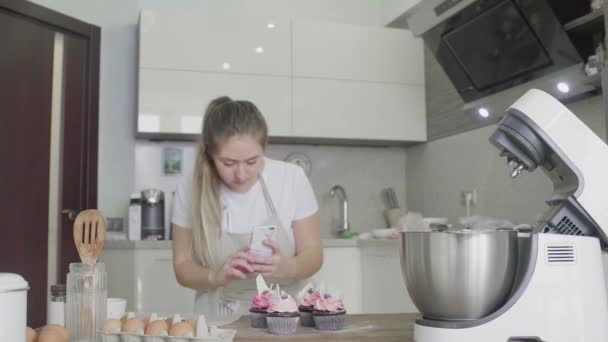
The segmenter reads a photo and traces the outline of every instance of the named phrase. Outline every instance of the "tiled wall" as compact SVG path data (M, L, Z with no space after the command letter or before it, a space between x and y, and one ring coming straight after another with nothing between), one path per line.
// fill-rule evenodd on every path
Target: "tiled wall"
M291 152L301 152L309 156L313 164L310 180L319 202L321 218L321 233L324 238L333 237L334 229L340 222L340 207L337 198L329 198L328 192L333 185L340 184L345 188L349 200L350 222L353 230L359 232L385 227L383 212L385 205L382 195L382 188L394 187L401 205L405 210L406 153L404 148L396 147L353 147L298 145L273 145L268 146L267 157L282 160ZM143 141L137 141L135 151L135 188L140 189L154 187L165 191L167 205L165 217L166 224L169 228L170 202L180 176L163 176L161 164L163 147L177 147L183 149L183 169L192 169L195 155L195 143L158 143Z

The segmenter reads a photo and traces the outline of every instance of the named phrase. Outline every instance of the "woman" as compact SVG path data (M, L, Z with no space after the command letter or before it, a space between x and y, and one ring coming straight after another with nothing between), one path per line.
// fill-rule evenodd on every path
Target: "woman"
M195 312L210 314L220 308L243 313L247 312L249 303L256 290L255 276L260 273L293 294L299 290L304 280L318 271L322 263L322 249L320 237L318 206L310 184L302 169L291 164L264 157L268 131L264 118L253 103L246 101L236 101L221 96L210 103L204 116L201 139L198 145L197 157L193 176L185 176L175 195L172 222L174 271L180 285L197 290ZM272 256L255 256L247 252L254 226L276 225L275 238L263 242L272 249Z

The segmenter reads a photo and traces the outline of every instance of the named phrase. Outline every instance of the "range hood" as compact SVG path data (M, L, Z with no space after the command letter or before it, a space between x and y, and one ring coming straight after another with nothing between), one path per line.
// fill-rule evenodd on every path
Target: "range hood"
M406 12L401 20L407 21L407 26L414 34L423 38L426 47L434 56L465 103L472 102L502 91L549 75L561 70L572 69L582 70L582 59L566 33L547 0L423 0Z

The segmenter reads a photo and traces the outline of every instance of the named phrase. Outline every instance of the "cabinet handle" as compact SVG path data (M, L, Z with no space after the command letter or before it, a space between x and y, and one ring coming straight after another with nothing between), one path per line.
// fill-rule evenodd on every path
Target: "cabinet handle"
M78 211L74 209L64 209L60 212L63 214L66 214L69 221L74 221L78 213Z

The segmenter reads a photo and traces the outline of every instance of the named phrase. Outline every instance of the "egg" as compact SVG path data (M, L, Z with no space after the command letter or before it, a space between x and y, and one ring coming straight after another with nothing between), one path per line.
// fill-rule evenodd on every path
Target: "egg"
M40 333L37 340L39 342L68 342L68 340L60 330L54 329L43 329Z
M143 335L145 330L145 325L143 320L138 318L128 318L122 328L122 332Z
M105 321L102 328L102 331L108 333L117 333L121 332L122 328L121 320L117 319L109 319Z
M169 333L170 336L183 337L194 337L194 329L189 323L184 321L185 322L179 322L173 325L170 330Z
M168 336L169 326L165 320L161 319L162 320L157 320L153 321L147 326L145 331L145 335L156 336Z
M50 325L43 326L41 330L40 334L38 337L38 341L40 342L41 341L41 337L45 331L54 331L58 333L62 338L61 342L62 341L66 341L67 342L69 338L69 334L67 329L64 327L60 325L54 324L48 324ZM53 340L48 340L51 341Z
M26 327L26 342L35 342L36 338L36 334L37 335L35 330L29 327Z

